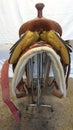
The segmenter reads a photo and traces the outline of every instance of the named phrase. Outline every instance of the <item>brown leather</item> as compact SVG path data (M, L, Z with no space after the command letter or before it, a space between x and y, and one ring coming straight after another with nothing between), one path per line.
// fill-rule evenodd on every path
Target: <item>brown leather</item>
M62 29L60 25L56 22L52 20L48 19L46 19L46 18L42 16L42 10L44 6L44 4L40 3L38 4L36 4L36 6L38 13L37 18L36 18L25 23L20 27L19 32L19 36L22 36L20 35L24 33L28 30L35 31L40 31L38 32L45 31L53 30L59 33L61 37L62 33Z

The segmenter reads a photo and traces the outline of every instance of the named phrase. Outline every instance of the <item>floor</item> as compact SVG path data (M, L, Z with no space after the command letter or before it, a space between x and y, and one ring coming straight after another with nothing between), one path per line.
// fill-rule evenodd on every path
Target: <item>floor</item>
M49 95L47 89L45 91L43 96L42 94L42 102L44 102L46 104L51 104L53 111L52 112L50 108L34 107L29 107L27 111L26 108L27 101L30 102L30 97L28 97L20 99L15 99L11 94L11 100L13 100L13 101L19 109L21 113L21 122L18 126L15 121L15 120L7 106L3 103L2 99L1 86L0 87L0 130L73 130L73 80L71 77L69 80L69 87L67 91L67 95L66 98L59 99L53 96Z

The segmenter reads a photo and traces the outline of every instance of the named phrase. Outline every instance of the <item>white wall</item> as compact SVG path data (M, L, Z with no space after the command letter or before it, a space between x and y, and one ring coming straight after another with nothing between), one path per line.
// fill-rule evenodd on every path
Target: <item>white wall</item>
M45 5L45 7L43 11L43 16L49 19L50 19L54 20L60 24L63 30L63 33L62 38L66 40L72 40L73 38L73 0L27 0L27 3L26 0L0 0L0 44L10 43L14 44L18 39L19 37L18 32L21 25L25 22L36 17L37 16L37 12L35 8L35 4L41 2L43 2Z

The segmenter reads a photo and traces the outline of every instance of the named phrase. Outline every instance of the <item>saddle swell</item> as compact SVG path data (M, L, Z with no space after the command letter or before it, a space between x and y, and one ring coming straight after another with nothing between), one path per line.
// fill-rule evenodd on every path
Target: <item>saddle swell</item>
M46 19L46 18L42 16L42 12L44 5L45 4L40 3L38 4L36 4L36 8L38 13L37 18L36 18L25 23L20 27L19 32L19 36L20 36L28 30L33 31L38 31L39 32L44 31L48 31L53 30L57 32L57 34L58 32L61 37L62 33L62 29L60 25L56 22L52 20L48 19Z

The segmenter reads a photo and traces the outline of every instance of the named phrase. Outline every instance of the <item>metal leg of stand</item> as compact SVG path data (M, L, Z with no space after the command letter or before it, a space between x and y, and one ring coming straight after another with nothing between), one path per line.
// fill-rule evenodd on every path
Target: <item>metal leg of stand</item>
M37 104L39 107L40 103L40 97L41 93L40 82L41 84L40 79L40 54L37 54L37 83L38 81L37 88Z
M34 57L32 57L31 60L31 73L30 71L31 75L30 73L31 77L31 87L32 99L32 103L34 103L34 87L33 89L34 85L34 81L33 77L34 79L33 75L34 71L33 73L34 61Z
M50 108L52 112L53 110L53 109L51 105L47 104L42 104L40 103L41 91L41 83L40 79L41 81L40 75L41 71L40 73L40 68L41 66L39 65L44 62L42 62L40 63L42 54L37 54L37 101L38 102L34 103L34 99L33 98L34 98L33 93L34 89L33 91L33 59L31 59L31 75L32 79L31 77L32 81L32 102L31 104L28 104L27 108L28 110L28 107L43 107ZM43 68L43 63L42 66Z

